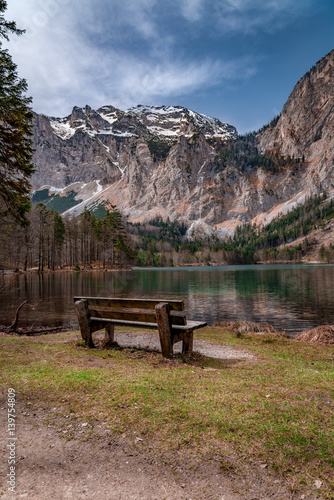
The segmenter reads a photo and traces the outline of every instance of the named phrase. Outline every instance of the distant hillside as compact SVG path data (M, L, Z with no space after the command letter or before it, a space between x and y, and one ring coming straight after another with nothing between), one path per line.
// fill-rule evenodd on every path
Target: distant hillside
M251 264L261 262L300 262L305 261L328 262L334 262L334 241L331 237L334 227L334 203L333 198L327 198L325 194L306 199L305 204L299 206L289 212L285 215L281 215L265 226L259 226L248 224L237 228L234 236L223 241L214 236L209 238L193 239L189 240L185 239L186 228L176 222L167 221L157 218L144 225L137 224L128 227L128 231L136 236L137 257L139 265L151 265L164 266L173 264Z

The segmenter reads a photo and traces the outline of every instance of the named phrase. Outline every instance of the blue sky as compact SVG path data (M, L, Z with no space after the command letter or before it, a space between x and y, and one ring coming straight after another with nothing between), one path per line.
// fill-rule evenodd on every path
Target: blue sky
M6 19L15 20L18 27L27 29L23 37L12 37L8 47L22 77L27 79L35 111L53 116L66 116L74 106L90 105L93 109L109 103L123 110L136 104L162 105L181 105L202 113L216 117L237 127L239 134L258 129L280 112L295 84L314 64L334 48L334 0L9 0Z

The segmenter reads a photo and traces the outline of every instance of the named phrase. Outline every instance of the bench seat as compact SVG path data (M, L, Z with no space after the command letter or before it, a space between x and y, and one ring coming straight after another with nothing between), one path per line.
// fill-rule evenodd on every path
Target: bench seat
M173 346L176 342L183 341L182 352L188 356L192 355L193 343L193 330L207 326L206 322L187 320L184 311L184 305L182 300L109 298L93 297L74 297L75 305L82 336L88 347L94 347L92 339L92 333L105 328L107 343L112 344L114 340L114 326L126 326L149 329L158 329L163 357L171 357L173 353Z

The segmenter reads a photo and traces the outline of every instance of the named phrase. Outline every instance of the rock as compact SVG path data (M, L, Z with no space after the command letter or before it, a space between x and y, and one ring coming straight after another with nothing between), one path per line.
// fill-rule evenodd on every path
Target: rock
M333 180L334 158L334 142L333 137L334 121L334 49L299 80L285 105L276 125L268 128L258 136L259 146L262 151L278 151L283 155L306 160L305 169L302 164L303 171L301 186L308 186L310 192L317 193L319 188L329 190L334 188Z
M321 480L316 480L314 483L315 487L318 489L320 489L322 485L323 484Z

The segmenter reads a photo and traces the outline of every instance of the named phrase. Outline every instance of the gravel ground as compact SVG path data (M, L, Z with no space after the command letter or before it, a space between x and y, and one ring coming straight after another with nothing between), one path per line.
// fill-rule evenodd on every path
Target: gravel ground
M254 358L254 355L242 349L234 349L228 346L218 343L198 339L194 339L194 343L193 350L205 356L213 358L224 359L231 359ZM141 332L137 333L129 332L119 332L115 331L115 340L121 347L138 348L143 348L159 352L161 352L159 338L157 332ZM182 342L179 342L174 345L174 353L180 353L182 350Z

